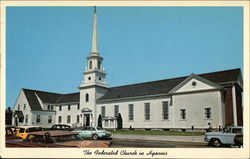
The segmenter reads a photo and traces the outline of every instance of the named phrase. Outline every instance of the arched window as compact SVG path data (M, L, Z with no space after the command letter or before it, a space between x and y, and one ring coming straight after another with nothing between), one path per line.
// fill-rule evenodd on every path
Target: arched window
M89 100L89 94L87 92L85 99L86 102L90 101Z
M92 61L90 61L89 64L89 69L92 69Z

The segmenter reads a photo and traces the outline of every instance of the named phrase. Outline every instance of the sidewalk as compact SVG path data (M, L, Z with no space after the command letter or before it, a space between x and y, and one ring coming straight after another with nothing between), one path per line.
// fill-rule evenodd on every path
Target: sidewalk
M144 140L148 140L165 141L169 141L186 142L193 142L204 143L204 135L200 136L174 136L158 135L140 135L124 134L112 134L112 137L115 139L127 139Z

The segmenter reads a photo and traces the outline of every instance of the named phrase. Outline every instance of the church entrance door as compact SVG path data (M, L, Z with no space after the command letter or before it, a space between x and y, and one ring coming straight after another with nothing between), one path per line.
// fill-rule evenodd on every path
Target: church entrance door
M90 114L85 114L85 126L90 126Z

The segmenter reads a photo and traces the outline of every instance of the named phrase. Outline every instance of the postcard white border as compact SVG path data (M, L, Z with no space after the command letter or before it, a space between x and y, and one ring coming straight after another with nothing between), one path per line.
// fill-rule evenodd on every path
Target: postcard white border
M4 135L5 120L6 88L6 35L6 7L9 6L229 6L238 6L244 7L244 60L243 58L244 68L244 109L243 113L244 119L244 148L170 148L157 148L156 151L168 151L168 156L156 156L156 158L249 158L249 84L249 14L249 1L243 1L241 1L83 1L13 1L1 1L1 19L0 23L1 29L1 57L0 71L1 75L0 88L1 120L0 147L1 147L0 152L1 157L8 158L16 157L21 158L92 158L110 158L111 156L84 156L82 151L85 149L69 148L5 148L5 133ZM112 156L112 158L146 158L146 156ZM141 151L155 150L153 148L137 148ZM126 150L130 151L134 150L134 148L126 148ZM114 150L120 150L123 148L111 148ZM148 158L151 158L149 155Z

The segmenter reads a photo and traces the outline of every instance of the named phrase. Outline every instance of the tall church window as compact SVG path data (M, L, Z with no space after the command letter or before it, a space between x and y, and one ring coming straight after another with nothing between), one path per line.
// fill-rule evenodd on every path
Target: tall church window
M68 105L68 110L71 110L71 105Z
M128 117L129 121L133 121L134 119L134 105L133 104L129 104L129 108L128 113L129 114Z
M104 117L105 117L105 106L102 106L101 109L101 116Z
M80 116L78 115L77 115L77 122L78 124L80 120Z
M205 108L205 118L207 119L211 119L211 108Z
M48 116L48 123L52 123L52 116Z
M18 110L20 110L20 105L18 103Z
M162 102L162 119L164 120L168 120L169 119L169 115L168 102Z
M28 115L26 115L25 119L25 123L28 123Z
M62 116L58 116L58 123L62 123Z
M59 106L59 111L63 110L62 109L62 106Z
M80 107L80 104L77 104L77 108L79 111Z
M89 94L87 92L85 99L86 102L89 102Z
M40 123L40 115L37 115L36 122L39 123Z
M71 116L69 116L71 115L67 116L67 122L68 124L71 123Z
M89 64L89 69L92 69L92 61L90 61Z
M186 118L186 109L180 109L180 112L181 120L185 120Z
M146 120L150 120L150 103L145 103L144 105L145 119Z
M118 117L119 109L119 105L115 105L114 108L114 117Z
M24 111L26 108L26 104L24 104Z

